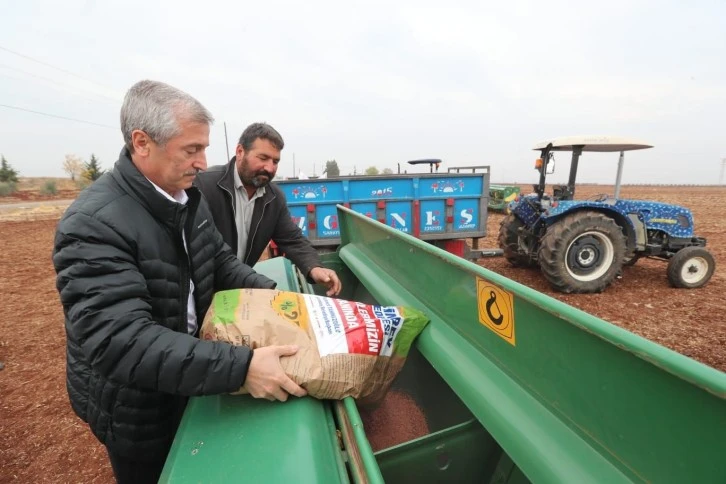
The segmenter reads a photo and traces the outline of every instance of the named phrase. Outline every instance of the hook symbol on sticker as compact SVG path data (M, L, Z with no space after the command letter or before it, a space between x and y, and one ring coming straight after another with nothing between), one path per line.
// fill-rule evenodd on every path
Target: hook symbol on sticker
M496 299L496 294L494 291L490 291L490 296L486 303L486 309L487 315L493 324L497 325L501 325L504 318L502 312L497 304ZM498 316L494 316L494 314L492 311L492 306L495 306L498 314Z
M514 302L514 298L513 294L494 284L482 278L477 277L476 282L478 317L479 322L509 343L514 347L516 343L515 334Z

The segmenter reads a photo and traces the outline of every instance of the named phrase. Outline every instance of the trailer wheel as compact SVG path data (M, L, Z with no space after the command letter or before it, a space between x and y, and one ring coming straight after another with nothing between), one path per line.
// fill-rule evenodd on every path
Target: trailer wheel
M538 256L541 270L554 289L567 293L593 293L602 291L613 281L623 266L626 242L621 227L606 215L596 212L587 211L569 215L551 225L543 238Z
M533 267L535 264L533 258L528 255L532 249L534 241L530 240L530 238L520 234L519 229L525 225L519 218L512 214L508 214L503 220L500 225L498 240L499 247L503 250L503 255L510 264L515 267Z
M704 286L711 278L715 269L715 261L713 257L705 248L692 246L681 249L670 259L667 270L668 280L673 287L680 288L698 288Z

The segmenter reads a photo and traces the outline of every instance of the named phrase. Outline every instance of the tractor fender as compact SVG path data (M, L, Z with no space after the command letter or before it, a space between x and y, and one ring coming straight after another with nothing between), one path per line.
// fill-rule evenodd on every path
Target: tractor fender
M590 200L576 201L559 201L556 205L547 208L546 216L556 216L577 209L585 208L598 210L602 209L617 212L630 219L631 214L639 214L631 218L641 221L647 229L660 231L672 238L690 238L694 236L693 228L694 228L692 212L688 208L677 205L651 201L607 198L599 201Z
M545 223L548 227L566 216L577 212L586 211L593 211L601 213L613 219L622 229L627 241L627 247L631 248L644 243L645 232L645 226L642 220L635 215L631 216L616 209L611 205L600 202L576 201L561 201L556 208L549 208L543 213L542 218Z

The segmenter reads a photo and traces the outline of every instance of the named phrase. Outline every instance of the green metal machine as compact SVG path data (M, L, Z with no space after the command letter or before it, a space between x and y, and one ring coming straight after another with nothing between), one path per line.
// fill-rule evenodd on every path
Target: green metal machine
M489 184L489 192L488 209L500 212L508 213L508 206L510 202L516 199L519 195L521 190L519 186L513 185ZM490 166L456 166L448 168L448 173L489 173ZM441 161L439 160L421 160L424 161Z
M511 201L515 200L520 193L520 187L511 185L500 185L492 184L489 189L490 199L489 197L488 208L496 211L508 213L507 207Z
M223 483L230 482L293 483L609 483L631 482L676 483L725 483L726 474L726 375L406 234L339 206L342 242L337 252L324 255L325 264L339 272L344 284L343 298L387 305L409 305L425 311L431 318L393 387L411 396L426 415L430 434L373 453L354 399L333 402L304 398L277 404L245 396L214 396L191 398L160 481L174 483ZM259 263L255 268L278 281L280 289L313 292L286 259L278 258Z

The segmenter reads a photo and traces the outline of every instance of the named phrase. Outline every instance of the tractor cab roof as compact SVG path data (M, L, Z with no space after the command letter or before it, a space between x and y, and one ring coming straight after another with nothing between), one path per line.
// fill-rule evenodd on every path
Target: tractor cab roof
M544 149L551 144L551 151L573 151L574 146L583 146L582 151L595 152L614 152L627 151L652 148L653 146L636 139L621 137L599 136L573 136L569 137L563 137L537 143L533 149L539 151Z

